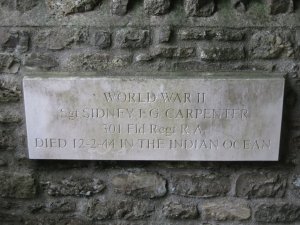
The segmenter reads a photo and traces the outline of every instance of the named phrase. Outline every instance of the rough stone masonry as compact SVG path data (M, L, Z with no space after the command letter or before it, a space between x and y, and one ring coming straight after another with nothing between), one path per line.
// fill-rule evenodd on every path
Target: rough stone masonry
M237 225L300 224L300 78L300 5L298 0L263 0L257 1L235 0L55 0L0 0L0 225L38 224L51 225L79 225L83 224L120 225L166 224L185 225ZM251 162L245 163L233 162L166 162L72 161L28 160L26 156L26 139L23 97L21 85L23 76L28 73L41 72L95 72L99 74L117 71L126 75L142 71L152 74L158 71L182 72L183 76L190 71L249 71L283 73L286 78L286 87L282 135L281 159L277 162Z

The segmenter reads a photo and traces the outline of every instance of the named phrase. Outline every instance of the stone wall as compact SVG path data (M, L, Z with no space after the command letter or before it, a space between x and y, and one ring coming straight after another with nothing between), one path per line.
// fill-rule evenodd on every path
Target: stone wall
M0 182L0 225L32 224L61 225L97 224L114 225L168 224L189 225L195 224L208 225L243 224L247 225L290 224L300 224L300 86L300 1L290 0L113 0L0 0ZM159 71L231 71L279 72L286 75L286 87L281 158L279 162L134 162L102 161L73 161L27 160L26 155L26 138L24 109L22 93L22 77L33 71L95 72L99 74L118 72L126 75L141 71L148 71L150 75Z

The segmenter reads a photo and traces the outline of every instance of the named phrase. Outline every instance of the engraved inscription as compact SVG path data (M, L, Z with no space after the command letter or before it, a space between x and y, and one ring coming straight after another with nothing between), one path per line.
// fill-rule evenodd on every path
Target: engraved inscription
M29 77L24 79L25 108L28 138L29 157L39 159L85 159L126 160L272 160L278 159L284 81L281 77L256 78L240 78L212 79L190 78L129 79L113 77L109 78L87 78L77 79L72 77L43 79Z
M93 148L91 149L112 148L132 148L137 147L141 149L174 149L172 150L181 149L186 150L217 149L222 149L226 150L230 149L245 150L257 150L270 149L271 144L271 140L256 139L252 140L240 140L228 139L224 140L214 139L197 139L193 140L189 139L170 139L166 138L156 139L147 139L143 138L139 139L106 139L102 140L92 139L88 139L80 138L67 140L58 138L35 138L35 147L37 148L46 149L53 148L53 149L70 147L75 149L79 148L80 149L84 148L86 149ZM69 146L67 146L67 142Z
M127 119L138 118L155 118L178 119L241 119L239 120L248 119L249 115L248 109L243 108L241 109L210 109L204 108L188 109L184 108L180 109L168 108L164 110L161 110L157 108L151 108L147 109L139 108L95 108L73 109L66 109L62 108L58 110L58 118L66 118L70 120L86 119L121 118Z

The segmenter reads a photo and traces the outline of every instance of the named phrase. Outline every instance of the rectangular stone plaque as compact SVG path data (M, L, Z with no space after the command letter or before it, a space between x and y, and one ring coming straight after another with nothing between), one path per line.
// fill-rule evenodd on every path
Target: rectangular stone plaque
M256 76L252 74L246 76L200 76L196 77L170 76L153 78L140 76L106 77L25 77L23 81L29 154L29 159L65 159L88 160L167 160L190 161L271 161L278 160L279 150L284 88L284 78L280 76Z

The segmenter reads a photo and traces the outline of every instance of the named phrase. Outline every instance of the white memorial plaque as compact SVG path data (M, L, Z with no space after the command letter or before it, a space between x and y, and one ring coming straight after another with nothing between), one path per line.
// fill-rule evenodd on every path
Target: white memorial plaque
M284 79L280 76L259 76L251 74L247 76L229 76L170 77L112 77L25 77L23 81L28 142L28 154L30 159L65 159L88 160L166 160L189 161L273 161L278 160L279 152L284 86Z

